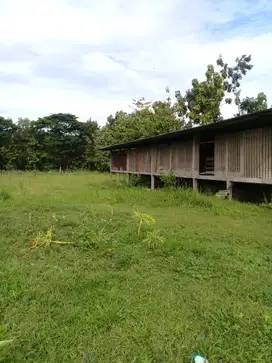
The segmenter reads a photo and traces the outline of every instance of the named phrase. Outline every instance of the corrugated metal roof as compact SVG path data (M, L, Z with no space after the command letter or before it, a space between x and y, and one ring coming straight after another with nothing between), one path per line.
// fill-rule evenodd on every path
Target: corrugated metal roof
M268 125L272 125L272 108L263 111L254 113L237 117L232 118L224 121L203 126L194 127L189 129L168 133L140 139L128 142L105 147L100 150L113 150L128 149L147 146L148 145L165 144L184 139L198 135L213 135L218 133L227 132L237 131L246 129L253 128L263 127Z

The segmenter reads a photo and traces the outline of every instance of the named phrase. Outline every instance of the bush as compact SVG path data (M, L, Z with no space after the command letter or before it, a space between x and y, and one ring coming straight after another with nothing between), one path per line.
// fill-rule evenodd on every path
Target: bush
M132 174L131 174L129 178L129 186L135 187L136 186L140 186L142 181L141 176L142 175Z
M172 189L176 188L177 184L177 179L174 173L171 172L171 173L161 175L160 178L160 179L163 183L166 188Z

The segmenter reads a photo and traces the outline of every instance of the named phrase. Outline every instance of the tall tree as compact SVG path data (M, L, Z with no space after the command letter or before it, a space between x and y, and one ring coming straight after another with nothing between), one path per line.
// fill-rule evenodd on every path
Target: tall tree
M219 56L217 61L218 71L215 70L213 65L208 65L204 81L200 82L196 79L192 79L192 88L186 91L184 96L182 96L180 91L176 91L175 95L176 99L176 105L179 115L188 121L189 125L198 124L204 125L207 124L220 121L223 119L221 113L220 107L223 100L228 104L232 103L232 99L229 95L233 94L233 95L236 100L239 94L240 83L243 77L253 66L250 64L251 60L251 56L244 55L236 59L234 66L228 66L228 64L224 62L222 56Z
M76 116L69 114L64 114L60 113L41 118L32 124L31 130L34 137L33 138L31 144L32 165L38 169L47 168L60 168L64 169L78 167L84 167L85 163L86 149L89 144L94 142L91 136L94 126L91 122L85 123L87 124L78 121Z
M12 121L11 119L7 119L3 117L0 117L0 169L5 169L7 164L9 163L10 156L11 150L12 139L15 131L16 130L16 126Z
M239 101L238 106L239 110L238 115L250 114L251 113L266 110L268 106L267 101L267 97L263 92L259 92L256 98L254 97L246 97L241 102L239 98Z

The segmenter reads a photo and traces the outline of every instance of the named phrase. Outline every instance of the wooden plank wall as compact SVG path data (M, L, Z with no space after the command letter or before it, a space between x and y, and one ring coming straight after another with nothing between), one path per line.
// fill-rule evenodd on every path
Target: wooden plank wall
M170 172L170 148L167 146L161 146L163 147L154 148L153 159L154 173L166 173Z
M245 131L215 136L215 165L214 176L222 179L249 178L268 180L272 180L272 127L248 130ZM199 171L199 143L196 139L195 150L195 160L193 164L193 141L191 140L169 146L164 146L152 148L138 149L128 151L128 160L127 164L129 172L152 173L156 174L173 172L178 176L188 177L197 176ZM151 169L152 153L153 155L153 164ZM113 160L116 156L113 153ZM195 170L193 171L193 166L194 164Z
M174 145L171 148L172 152L171 153L171 165L172 173L173 171L176 175L187 176L192 176L192 151L193 145L192 141L187 141L180 144Z
M132 150L128 151L128 171L132 172L147 173L151 173L151 149L134 149L136 150Z
M272 128L266 128L262 129L247 130L243 133L244 155L244 170L242 170L242 176L246 178L272 179L271 171L272 167L271 163L272 157Z
M228 172L228 176L241 176L241 149L243 146L241 142L242 140L242 133L238 132L238 133L227 134L226 136L228 153L228 159L227 157L228 163L227 168Z

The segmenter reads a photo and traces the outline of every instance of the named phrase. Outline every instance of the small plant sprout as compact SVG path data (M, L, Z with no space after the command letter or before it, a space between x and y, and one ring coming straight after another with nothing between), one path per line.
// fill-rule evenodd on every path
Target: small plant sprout
M147 232L147 234L146 238L142 241L147 244L149 248L154 250L155 249L163 245L165 241L165 238L162 236L161 235L159 230L155 230Z
M110 209L111 215L115 214L114 213L114 207L115 207L117 203L117 199L112 197L112 198L109 199Z
M52 244L65 245L72 244L72 242L61 241L57 241L53 240L54 228L52 224L51 226L47 231L43 233L39 232L38 233L34 239L30 241L30 243L29 247L32 249L40 247L48 247ZM58 219L57 218L55 214L53 214L52 217L54 223L56 223Z
M152 216L142 213L141 214L138 210L134 210L133 213L134 217L135 217L139 220L138 231L138 236L140 236L141 231L143 223L144 224L149 225L157 223L156 222L156 221Z

